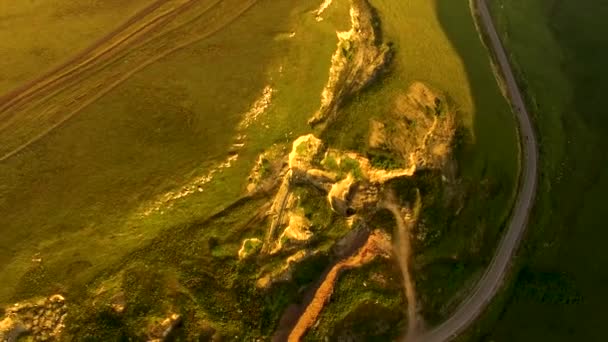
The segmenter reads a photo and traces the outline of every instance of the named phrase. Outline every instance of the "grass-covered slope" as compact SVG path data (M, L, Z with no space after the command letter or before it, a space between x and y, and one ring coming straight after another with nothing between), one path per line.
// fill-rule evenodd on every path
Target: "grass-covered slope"
M258 153L275 142L284 142L305 129L308 116L317 106L336 40L330 19L318 24L307 12L317 5L315 1L305 1L298 5L272 4L262 1L234 22L208 39L177 52L144 69L21 153L3 162L0 171L0 206L2 231L0 276L5 284L0 290L0 301L8 301L25 271L34 266L31 260L36 253L42 255L48 276L26 293L47 292L52 283L54 289L61 289L89 279L111 262L155 236L159 229L207 216L238 198L246 184L246 177ZM234 143L244 143L233 166L215 174L213 182L207 184L203 192L198 192L168 208L145 215L168 192L177 192L194 178L205 176L228 158ZM243 115L262 93L267 84L275 89L272 107L249 128L238 129ZM238 135L247 135L246 141L235 141ZM336 21L340 21L340 10L335 10ZM297 33L292 39L283 39L292 32ZM85 266L72 270L71 263Z
M0 5L0 67L0 94L3 94L23 84L56 66L104 36L144 8L159 1L152 0L120 1L105 1L52 0L48 1L3 1Z

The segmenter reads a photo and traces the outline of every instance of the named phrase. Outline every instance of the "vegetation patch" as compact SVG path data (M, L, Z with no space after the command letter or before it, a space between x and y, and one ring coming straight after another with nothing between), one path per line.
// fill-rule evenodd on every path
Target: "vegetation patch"
M378 258L374 261L361 267L343 272L339 279L329 302L322 312L317 325L306 335L306 339L311 341L328 338L337 340L343 338L366 339L391 339L399 336L401 329L405 326L403 289L399 285L400 273L395 264L384 259ZM377 313L370 317L370 312Z

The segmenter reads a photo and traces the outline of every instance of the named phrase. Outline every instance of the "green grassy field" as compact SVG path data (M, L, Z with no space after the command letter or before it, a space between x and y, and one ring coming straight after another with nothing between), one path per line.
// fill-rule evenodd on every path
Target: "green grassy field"
M608 301L603 285L608 277L605 267L608 263L604 247L607 236L601 213L607 188L608 163L604 139L608 130L604 99L606 71L604 65L608 57L608 45L605 39L606 27L603 20L608 14L608 6L604 3L589 0L572 2L550 0L512 1L492 0L491 5L505 44L517 69L520 83L526 91L530 107L535 117L541 149L541 175L537 205L522 249L513 283L503 295L499 303L491 307L488 317L469 339L493 341L536 341L540 340L563 341L600 341L604 339L602 316Z
M69 331L91 337L121 329L125 336L146 327L140 315L161 315L164 303L180 303L180 313L212 324L228 336L245 330L250 338L271 335L284 308L301 296L302 289L319 276L328 263L326 254L313 259L294 275L294 283L284 284L263 296L249 287L263 269L271 267L279 260L266 260L268 265L238 264L236 256L242 237L262 237L268 221L249 223L250 217L266 200L258 198L239 204L207 221L210 216L233 203L244 193L248 174L259 154L273 145L286 146L297 136L311 131L305 122L318 108L337 40L334 31L349 29L348 2L336 2L327 10L324 21L317 22L311 12L320 4L317 0L303 0L295 3L261 0L240 16L205 38L164 57L147 66L72 117L69 121L7 160L0 161L0 280L0 304L58 292L69 294L76 319ZM429 206L424 217L439 234L433 243L419 247L413 268L426 319L433 324L450 312L452 300L488 261L511 205L518 169L518 153L514 118L493 76L489 58L477 34L466 0L407 1L371 0L382 21L385 40L393 43L396 58L386 74L374 85L350 101L324 136L333 147L362 150L371 117L386 115L395 96L406 91L411 83L419 80L444 93L457 110L464 134L457 152L459 188L465 203L462 209L441 206L440 174L420 177ZM107 283L128 291L127 300L132 305L124 320L97 311L87 299L91 291ZM267 85L275 90L268 110L247 128L239 128L239 122ZM25 54L21 63L1 67L23 71L6 80L8 88L40 73L36 55ZM159 199L216 169L212 180L180 200L158 204ZM39 103L66 103L72 92L66 91ZM347 275L339 293L352 297L357 293ZM343 233L341 226L323 231L319 236L330 240ZM97 82L96 74L67 88ZM236 152L239 156L229 167L217 168ZM125 61L120 59L96 72L105 73ZM128 56L138 57L143 48L135 47ZM64 59L59 52L46 68ZM10 7L16 14L31 7ZM244 142L244 147L235 148L234 142ZM187 326L183 334L198 330ZM388 294L385 301L395 304Z
M111 29L121 24L138 11L153 1L148 0L122 1L107 1L97 0L84 2L76 0L48 0L44 1L1 1L0 6L0 54L4 57L0 58L0 95L5 93L61 63L107 33Z
M318 24L305 13L317 4L309 0L298 5L261 3L216 35L159 61L133 77L24 152L4 162L0 171L2 224L3 228L1 277L6 285L0 291L0 301L7 301L17 281L32 264L32 255L40 253L50 276L35 292L49 292L47 285L63 287L87 281L105 266L138 246L142 246L161 229L207 216L233 201L243 192L247 175L258 153L274 143L284 143L306 129L306 119L318 104L319 95L326 79L327 71L336 40L330 21ZM187 184L190 179L206 174L226 158L237 134L247 134L246 145L235 164L218 175L205 191L175 204L174 209L141 218L142 211L158 196ZM267 83L273 85L278 92L268 113L246 131L237 133L236 126ZM294 40L277 40L278 34L296 31ZM89 266L71 271L70 263ZM299 89L298 95L288 92L292 87Z

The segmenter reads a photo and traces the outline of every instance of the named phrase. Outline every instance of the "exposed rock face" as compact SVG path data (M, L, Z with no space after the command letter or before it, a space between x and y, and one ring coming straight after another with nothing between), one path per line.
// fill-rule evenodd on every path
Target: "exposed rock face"
M248 178L247 193L252 194L257 191L265 191L274 186L276 180L279 176L279 174L285 163L285 157L284 159L285 152L284 148L278 145L273 145L266 151L258 156L258 158Z
M302 179L303 183L308 183L323 191L328 192L331 188L330 184L331 184L337 181L337 176L335 173L323 170L315 169L310 169L306 171L305 179Z
M321 107L309 121L312 126L320 123L333 120L339 107L345 99L362 89L372 81L388 62L390 55L390 48L381 42L381 34L378 20L373 9L366 0L351 0L351 30L346 32L337 32L339 42L336 51L332 57L332 62L329 79L322 94Z
M263 251L275 253L279 251L282 244L275 244L274 248L271 248L272 242L276 237L278 228L287 224L291 226L291 217L295 215L295 209L298 203L291 192L291 188L294 184L303 183L308 183L310 178L313 184L323 188L325 179L332 179L333 175L323 172L308 174L309 171L313 169L313 161L323 149L323 142L314 135L310 134L299 137L294 141L291 153L288 158L288 169L284 176L280 187L274 199L271 207L269 213L272 217L271 225L264 243Z
M290 169L304 172L311 167L312 161L319 153L323 147L323 142L312 134L308 134L297 138L293 143L293 147L291 152L289 155L289 167Z
M271 246L276 236L276 232L278 228L286 223L286 217L285 213L290 211L295 204L295 199L291 191L291 187L293 175L293 171L290 168L283 177L282 182L270 208L268 215L272 217L272 220L268 231L265 238L262 250L263 253L267 253L271 251Z
M271 103L272 98L275 91L269 84L263 90L261 97L256 100L251 106L248 112L245 113L242 120L239 125L239 129L243 130L250 126L254 122L267 110Z
M170 313L166 318L159 322L156 322L152 324L148 333L148 342L157 342L166 341L168 337L171 333L181 322L181 315L174 313Z
M256 238L251 238L249 239L245 239L242 244L241 248L239 249L238 254L239 260L241 260L245 259L254 254L258 252L262 246L263 242L260 240Z
M311 134L298 137L293 143L292 150L288 158L288 169L285 173L280 187L274 199L268 214L272 216L271 225L264 242L263 253L276 254L286 246L285 242L299 243L308 241L312 237L312 233L308 229L309 223L298 211L298 201L292 194L292 187L302 185L311 185L322 191L327 193L327 200L333 211L345 217L351 216L357 213L365 213L371 210L375 210L380 187L386 182L397 177L412 176L415 171L415 166L408 169L385 170L373 167L368 159L356 153L350 152L343 152L331 149L327 150L322 141ZM283 232L279 234L278 229L285 227ZM323 160L319 157L324 152Z
M396 99L394 110L387 122L373 121L371 125L369 144L371 148L381 150L393 151L399 154L407 163L407 168L420 169L443 169L450 158L452 142L456 126L455 113L449 106L446 99L420 82L416 82L409 87L408 91Z
M370 127L369 146L372 148L383 148L386 140L386 125L383 123L375 120L371 120Z
M301 245L305 243L311 239L313 235L311 231L309 230L311 226L311 222L305 217L301 211L297 210L286 212L285 216L288 218L288 224L274 244L274 246L270 252L270 254L275 254L289 247L293 247ZM292 204L292 208L296 206Z
M274 283L278 281L289 281L292 279L294 267L301 262L318 254L318 251L311 251L305 249L297 252L288 257L282 267L278 269L268 273L259 278L255 285L259 288L264 289L270 287Z
M334 211L344 216L350 216L354 214L354 209L350 206L351 202L356 186L355 179L350 172L347 177L340 181L333 184L328 194L328 200L331 207Z
M394 178L414 175L416 169L415 165L402 169L387 170L372 166L369 159L357 153L340 151L334 149L330 149L325 153L325 158L322 162L326 168L332 168L340 170L346 170L352 172L354 176L374 184L380 185Z
M324 0L322 4L320 5L318 9L314 11L315 15L315 19L318 21L322 21L323 19L322 15L328 7L332 4L333 0Z
M30 335L34 341L44 341L57 339L60 335L63 329L67 313L67 309L64 297L60 295L54 295L48 298L18 303L7 309L5 316L0 322L0 341L16 341L18 337L24 334Z
M371 124L369 147L400 156L406 161L405 167L387 170L358 153L327 149L321 140L311 134L299 137L294 142L282 184L273 202L270 212L273 218L264 246L264 253L275 254L281 251L292 251L298 248L305 248L312 235L308 228L310 224L300 212L299 201L292 193L292 187L311 185L327 194L328 204L334 212L346 218L350 228L355 220L364 220L378 210L385 183L398 177L412 177L420 168L443 168L450 157L450 151L455 128L455 115L444 98L421 83L413 83L405 94L396 99L393 113L383 122L374 120ZM346 84L354 84L352 90L365 85L356 81L357 77L366 73L358 69L354 71L345 65L341 65L344 69L335 75L326 88L320 113L331 113L327 110L339 106L331 91L340 77L346 77ZM258 287L266 287L278 280L290 280L292 267L310 255L310 251L303 249L289 257L283 266L259 279ZM366 31L364 22L370 25L371 19L353 9L353 34L358 38L357 43L376 41L375 31ZM353 1L353 8L368 4L364 1ZM351 36L342 36L342 42L350 41ZM327 115L322 115L321 121L327 119ZM341 92L337 98L341 98L345 95ZM276 233L278 229L283 229L281 234Z
M309 240L312 234L309 230L311 225L310 221L303 215L298 213L299 214L291 214L289 218L289 225L284 231L282 235L280 240L285 239L296 241L305 241Z

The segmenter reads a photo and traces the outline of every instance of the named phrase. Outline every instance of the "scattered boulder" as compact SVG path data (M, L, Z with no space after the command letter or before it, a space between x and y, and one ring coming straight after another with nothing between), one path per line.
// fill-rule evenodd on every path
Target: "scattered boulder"
M121 291L117 293L110 299L110 305L113 311L119 314L123 313L125 309L126 305L126 301L125 292Z

